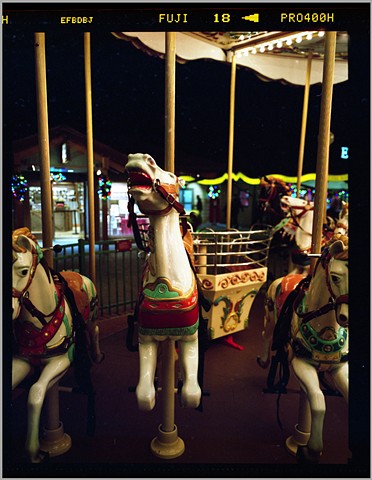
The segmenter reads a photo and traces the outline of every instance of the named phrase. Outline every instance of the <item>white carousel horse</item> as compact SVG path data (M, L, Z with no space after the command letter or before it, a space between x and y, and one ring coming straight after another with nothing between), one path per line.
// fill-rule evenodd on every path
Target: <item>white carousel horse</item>
M200 405L201 391L197 378L198 366L198 330L199 316L197 283L184 246L179 223L179 213L183 211L183 207L177 200L182 180L172 173L162 170L151 156L146 154L128 155L126 170L128 177L128 192L137 204L141 212L150 218L148 256L143 275L142 286L137 307L139 331L139 355L140 363L139 382L136 389L136 395L139 408L143 410L150 410L154 408L156 394L154 384L154 378L157 361L157 350L159 342L169 339L178 341L180 366L183 378L183 386L181 390L181 404L186 407L196 408Z
M12 389L16 388L28 375L36 365L41 371L39 378L30 388L27 401L28 415L27 437L25 449L30 461L36 463L42 461L43 456L40 450L39 433L40 415L46 393L64 376L74 358L74 354L77 349L77 338L81 336L76 330L76 323L73 319L80 313L85 324L77 326L85 337L85 326L89 335L91 355L94 362L99 363L104 359L99 347L97 318L97 299L95 287L91 280L75 272L62 272L62 278L50 270L43 256L43 252L32 233L25 227L13 231L12 240L13 261L12 270L12 299L14 335L15 344L12 365ZM74 293L72 301L66 298L67 285ZM73 310L72 302L80 311Z
M315 268L313 276L305 278L300 275L291 275L275 280L268 289L265 307L265 328L262 333L263 341L261 354L257 359L260 366L266 368L270 362L270 347L273 342L272 350L281 351L283 358L287 359L309 403L311 414L311 429L307 433L308 441L306 446L298 446L297 454L301 461L318 462L323 448L323 424L326 407L324 395L320 387L319 372L323 372L344 398L348 401L348 236L335 235L325 249Z
M342 202L342 208L338 218L334 232L335 233L339 233L343 235L348 235L348 215L349 207L348 202Z

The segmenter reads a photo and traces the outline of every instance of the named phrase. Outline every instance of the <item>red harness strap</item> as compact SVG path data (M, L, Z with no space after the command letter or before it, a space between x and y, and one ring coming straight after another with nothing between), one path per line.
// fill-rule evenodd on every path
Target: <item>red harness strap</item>
M40 329L29 322L20 322L19 320L15 321L14 332L18 350L18 354L25 357L41 356L45 356L48 351L47 344L55 335L61 326L65 312L65 299L61 290L57 289L58 295L58 304L51 320Z

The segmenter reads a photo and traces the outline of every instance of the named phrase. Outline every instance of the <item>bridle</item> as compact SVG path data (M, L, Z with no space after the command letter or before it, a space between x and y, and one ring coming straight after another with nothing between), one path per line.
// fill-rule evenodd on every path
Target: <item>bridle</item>
M54 318L59 311L65 310L65 306L63 288L57 288L57 284L55 284L57 300L55 309L49 314L45 314L36 308L30 299L28 290L34 278L36 270L40 262L48 274L46 265L43 262L43 254L41 249L37 244L36 248L32 243L31 245L32 262L30 270L30 275L24 288L20 291L12 287L12 297L19 299L20 304L25 307L30 314L38 319L43 326L48 325L46 319L50 317Z
M348 294L344 294L337 297L333 290L329 278L329 263L332 257L327 248L322 255L315 266L314 276L320 264L325 270L326 283L328 291L330 295L329 300L325 305L315 310L308 312L302 312L301 305L311 280L311 274L299 284L299 289L300 291L294 303L294 310L298 317L301 319L302 323L307 323L313 319L321 316L333 310L336 310L337 306L344 303L348 305Z

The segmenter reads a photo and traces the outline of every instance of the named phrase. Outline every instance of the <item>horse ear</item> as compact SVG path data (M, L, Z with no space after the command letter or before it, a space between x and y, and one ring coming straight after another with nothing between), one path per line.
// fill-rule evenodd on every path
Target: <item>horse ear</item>
M178 176L178 183L181 189L182 188L183 188L185 184L185 180L183 178L179 178Z
M26 236L22 235L19 235L16 242L17 245L26 250L31 251L31 245L29 240Z
M329 250L330 253L332 257L333 257L339 253L343 252L345 250L345 246L342 240L338 240L336 241L330 245Z

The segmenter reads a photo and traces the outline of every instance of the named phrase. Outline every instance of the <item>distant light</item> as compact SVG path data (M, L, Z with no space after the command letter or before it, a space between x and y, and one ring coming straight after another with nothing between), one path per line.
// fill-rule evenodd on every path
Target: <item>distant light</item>
M98 176L101 175L101 173L102 173L100 169L99 170L98 169L96 173Z

